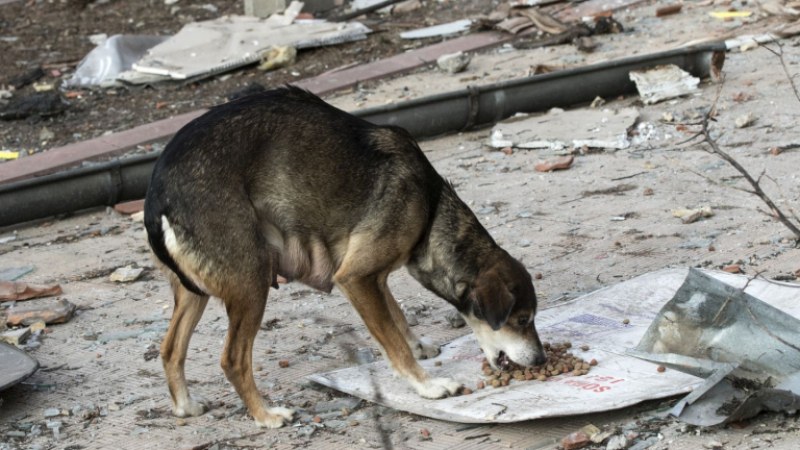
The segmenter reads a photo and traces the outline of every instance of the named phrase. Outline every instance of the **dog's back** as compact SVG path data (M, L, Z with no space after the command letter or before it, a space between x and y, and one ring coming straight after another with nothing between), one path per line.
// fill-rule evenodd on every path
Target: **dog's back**
M218 295L203 274L214 272L223 277L233 261L248 258L255 248L239 248L231 241L244 241L264 252L272 251L280 275L297 279L324 290L332 289L331 277L340 262L350 236L366 229L378 235L407 227L414 229L427 220L427 206L434 203L443 183L412 138L401 128L379 127L336 109L304 90L288 87L250 96L216 107L181 130L165 149L156 166L146 200L145 221L150 243L157 257L178 276L184 286L193 291Z

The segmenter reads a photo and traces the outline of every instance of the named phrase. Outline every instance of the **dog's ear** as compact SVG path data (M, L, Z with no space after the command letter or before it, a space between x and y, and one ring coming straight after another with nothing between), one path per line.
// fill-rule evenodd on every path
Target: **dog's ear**
M470 298L477 311L495 331L501 328L507 321L513 309L516 300L507 287L505 282L499 275L495 269L490 269L481 273L470 294Z

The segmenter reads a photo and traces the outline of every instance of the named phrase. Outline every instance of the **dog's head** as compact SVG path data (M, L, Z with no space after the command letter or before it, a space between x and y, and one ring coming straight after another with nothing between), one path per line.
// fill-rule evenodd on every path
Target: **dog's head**
M512 362L525 366L541 365L545 360L546 356L534 325L534 317L538 306L531 276L520 262L503 252L502 257L489 261L482 267L467 294L467 304L462 313L466 321L472 328L480 346L491 365L496 368L508 365Z

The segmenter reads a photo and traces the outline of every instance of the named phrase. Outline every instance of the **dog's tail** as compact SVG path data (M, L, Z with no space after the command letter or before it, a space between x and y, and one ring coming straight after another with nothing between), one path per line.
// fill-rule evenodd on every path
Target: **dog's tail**
M196 285L180 268L177 263L173 258L166 247L162 218L164 209L159 199L155 197L148 195L145 201L145 208L144 221L150 246L155 256L176 275L183 286L190 291L199 295L206 296L209 295Z

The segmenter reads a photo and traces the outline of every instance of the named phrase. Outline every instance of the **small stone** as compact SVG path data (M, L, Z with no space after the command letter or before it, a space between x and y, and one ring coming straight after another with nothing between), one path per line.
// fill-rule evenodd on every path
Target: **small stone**
M420 433L421 439L425 440L429 440L431 439L431 435L430 431L426 428L422 428L420 431Z
M284 359L285 360L279 360L278 363L279 367L282 368L288 368L290 365L289 361Z
M722 270L726 272L736 274L743 273L743 272L740 265L736 264L732 264L723 267Z
M27 340L31 333L30 327L24 327L3 332L0 336L0 340L14 346L21 346Z
M110 281L115 282L121 283L125 283L134 281L139 278L145 269L131 266L127 266L116 269L110 276Z
M630 323L630 320L628 318L624 318L626 319L623 319L622 323L626 325Z
M40 130L39 135L39 141L42 142L48 142L55 138L55 134L50 130L45 127Z
M60 416L61 414L60 410L57 408L49 408L44 411L44 414L43 414L45 418L50 418Z
M592 443L588 435L582 431L576 431L566 436L562 439L561 444L564 450L572 450L582 448Z
M625 436L621 435L616 435L609 438L608 442L606 446L606 450L623 450L627 447L629 443Z
M176 418L176 425L179 426L184 426L187 424L186 420L182 418L178 418L177 420Z
M356 361L360 364L368 364L374 362L375 358L374 354L371 348L363 347L356 350L355 357Z
M651 188L645 188L643 191L643 195L646 196L650 196L654 195L654 190Z
M739 116L735 119L734 123L737 128L744 128L750 126L755 120L754 116L749 112Z
M543 279L543 274L539 272L538 272L534 274L534 279L539 280Z
M322 422L322 418L318 415L317 415L312 418L312 422L316 423L320 423Z
M462 52L455 52L457 53L448 54L440 56L437 60L437 64L439 68L451 74L455 74L464 71L471 61L471 57L469 55Z

